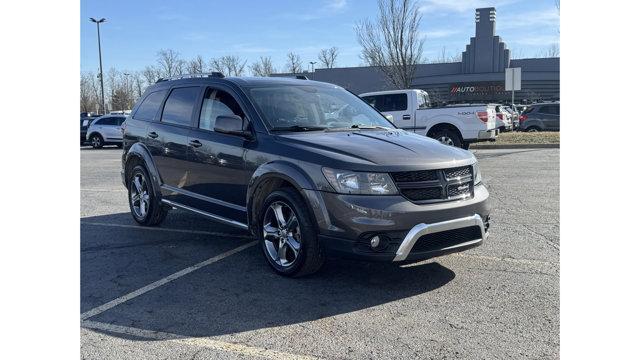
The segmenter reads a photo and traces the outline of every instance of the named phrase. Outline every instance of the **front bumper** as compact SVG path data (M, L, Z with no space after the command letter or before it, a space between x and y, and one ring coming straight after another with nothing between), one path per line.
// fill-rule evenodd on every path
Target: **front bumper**
M488 190L480 183L474 190L474 197L469 199L429 204L416 204L400 196L381 196L347 195L313 191L314 195L318 195L321 204L314 202L312 207L317 223L321 245L329 253L343 257L353 257L369 260L392 261L404 261L424 259L452 252L461 251L481 244L486 237L489 218ZM473 232L465 235L464 241L451 242L447 230L471 228ZM370 246L370 238L380 234L384 240L384 246L374 250ZM430 246L423 241L430 238L437 242ZM433 237L436 233L443 236L437 239ZM421 244L414 250L415 243Z

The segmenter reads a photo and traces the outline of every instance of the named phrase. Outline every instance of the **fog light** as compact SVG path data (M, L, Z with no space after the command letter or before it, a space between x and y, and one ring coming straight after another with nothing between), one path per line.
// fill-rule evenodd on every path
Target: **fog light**
M371 248L375 249L375 248L379 246L380 242L380 238L379 236L375 236L371 238L370 243Z

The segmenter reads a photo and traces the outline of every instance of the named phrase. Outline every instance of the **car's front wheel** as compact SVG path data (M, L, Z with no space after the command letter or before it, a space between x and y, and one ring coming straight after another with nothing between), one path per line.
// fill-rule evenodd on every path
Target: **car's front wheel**
M94 149L99 149L103 147L104 146L104 142L102 136L99 134L93 134L92 136L91 134L90 140L91 144Z
M128 190L130 210L135 221L143 225L151 226L159 224L163 221L167 214L167 210L158 199L153 190L147 170L142 165L137 165L131 172L128 184Z
M303 200L297 192L289 187L273 191L265 200L261 211L259 239L263 253L269 265L276 273L286 276L301 276L313 273L320 269L324 261L324 257L309 213Z

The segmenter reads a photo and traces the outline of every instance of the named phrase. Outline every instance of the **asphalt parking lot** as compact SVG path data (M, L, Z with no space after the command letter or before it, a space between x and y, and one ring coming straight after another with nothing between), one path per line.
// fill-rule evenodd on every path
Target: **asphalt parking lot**
M126 191L119 178L121 148L95 150L84 147L81 151L81 350L83 359L145 359L326 358L333 359L394 358L419 359L516 358L559 358L559 149L476 150L484 180L491 192L492 220L488 242L470 251L403 266L330 259L318 275L300 279L285 279L271 272L248 234L183 211L173 210L160 228L138 227L129 214Z

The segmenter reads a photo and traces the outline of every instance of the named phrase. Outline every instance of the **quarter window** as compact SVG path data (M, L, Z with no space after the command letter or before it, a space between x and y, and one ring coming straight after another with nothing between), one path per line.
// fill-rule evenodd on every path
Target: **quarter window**
M166 92L165 90L150 93L143 101L136 111L133 117L134 119L139 120L153 121L156 115L165 96Z
M162 115L161 122L187 126L191 125L191 118L195 102L200 91L200 87L187 87L185 88L177 88L171 91L171 92L165 103Z
M213 131L215 127L215 121L218 116L229 115L237 115L244 119L244 114L240 106L230 94L222 90L220 90L209 88L206 92L203 101L199 121L199 128Z

